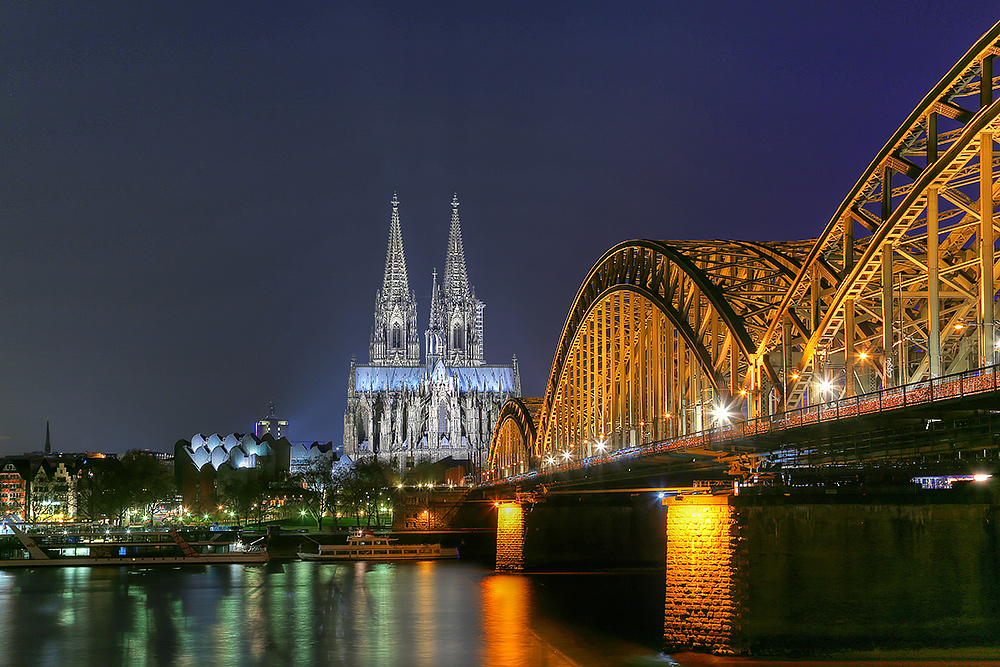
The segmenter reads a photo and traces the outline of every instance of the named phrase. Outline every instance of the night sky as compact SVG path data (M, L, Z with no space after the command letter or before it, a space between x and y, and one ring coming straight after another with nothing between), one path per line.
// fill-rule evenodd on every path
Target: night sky
M797 239L817 236L867 165L922 97L999 17L995 1L907 2L658 2L480 3L0 2L0 455L41 449L48 418L56 451L166 449L196 433L249 432L273 399L294 440L341 441L350 357L367 362L375 292L381 285L393 192L397 192L411 288L417 293L419 328L426 329L432 268L443 269L452 194L458 192L469 278L485 309L485 356L490 364L519 359L524 395L541 395L564 319L582 279L605 250L626 239Z

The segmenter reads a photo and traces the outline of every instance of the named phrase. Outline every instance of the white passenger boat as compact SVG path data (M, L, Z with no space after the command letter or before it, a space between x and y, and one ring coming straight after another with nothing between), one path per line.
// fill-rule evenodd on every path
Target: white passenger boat
M347 545L319 545L316 553L298 552L299 559L311 561L390 561L440 559L453 559L459 557L458 548L446 548L438 544L399 544L396 538L376 537L370 533L348 535Z
M10 534L0 535L0 568L71 566L169 566L223 564L250 564L267 562L268 556L263 544L244 545L230 533L216 532L211 539L197 539L197 535L184 536L177 530L141 532L59 532L27 533L11 521L3 521Z

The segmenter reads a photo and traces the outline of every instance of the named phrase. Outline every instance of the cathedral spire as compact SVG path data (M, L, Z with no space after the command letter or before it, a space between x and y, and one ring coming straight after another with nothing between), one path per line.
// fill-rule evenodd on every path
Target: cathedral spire
M370 347L371 363L381 365L399 364L404 365L418 365L420 359L415 295L409 291L407 272L398 210L399 200L394 192L392 200L392 212L386 258L383 286L376 298L375 325L373 329Z
M461 297L470 295L458 209L459 205L457 194L454 194L452 202L452 215L443 281L443 292L451 298Z
M406 298L409 293L407 272L398 209L399 201L395 192L392 199L392 212L382 294L383 299Z

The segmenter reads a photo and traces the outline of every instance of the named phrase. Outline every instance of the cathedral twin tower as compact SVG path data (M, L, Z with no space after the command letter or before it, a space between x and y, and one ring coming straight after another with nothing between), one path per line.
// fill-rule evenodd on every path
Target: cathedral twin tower
M486 365L483 354L483 303L477 299L468 279L456 195L452 201L452 215L442 284L433 272L429 324L424 334L425 357L421 361L415 293L410 291L398 210L399 201L394 194L382 289L377 294L369 364L352 363L349 379L347 410L345 414L345 450L355 457L373 454L403 470L422 462L435 462L449 458L472 472L485 462L493 428L500 409L509 397L521 395L516 362L508 365Z
M457 195L453 198L451 224L442 285L438 286L436 270L432 282L430 324L424 336L428 364L440 358L452 363L479 365L483 364L483 303L477 300L468 281L458 211ZM421 365L417 328L416 296L410 291L398 212L398 200L394 194L383 287L377 294L375 318L370 353L371 364L384 365Z

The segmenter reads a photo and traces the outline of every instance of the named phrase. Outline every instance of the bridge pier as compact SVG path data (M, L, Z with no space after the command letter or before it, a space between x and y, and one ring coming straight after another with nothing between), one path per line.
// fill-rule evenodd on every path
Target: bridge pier
M679 496L667 502L666 531L666 587L664 621L664 643L666 651L691 650L721 653L734 653L743 648L741 636L741 607L746 598L745 585L746 564L739 537L739 511L728 496Z
M515 501L497 503L497 523L495 568L499 571L519 571L524 569L525 508L523 504Z
M590 569L662 568L664 548L664 509L654 495L648 493L573 494L546 496L542 502L501 501L497 503L496 569L501 570L548 571Z
M719 653L771 652L920 647L995 646L1000 635L1000 509L993 499L939 491L901 494L830 493L676 497L667 501L666 591L663 640L667 652L685 650Z

